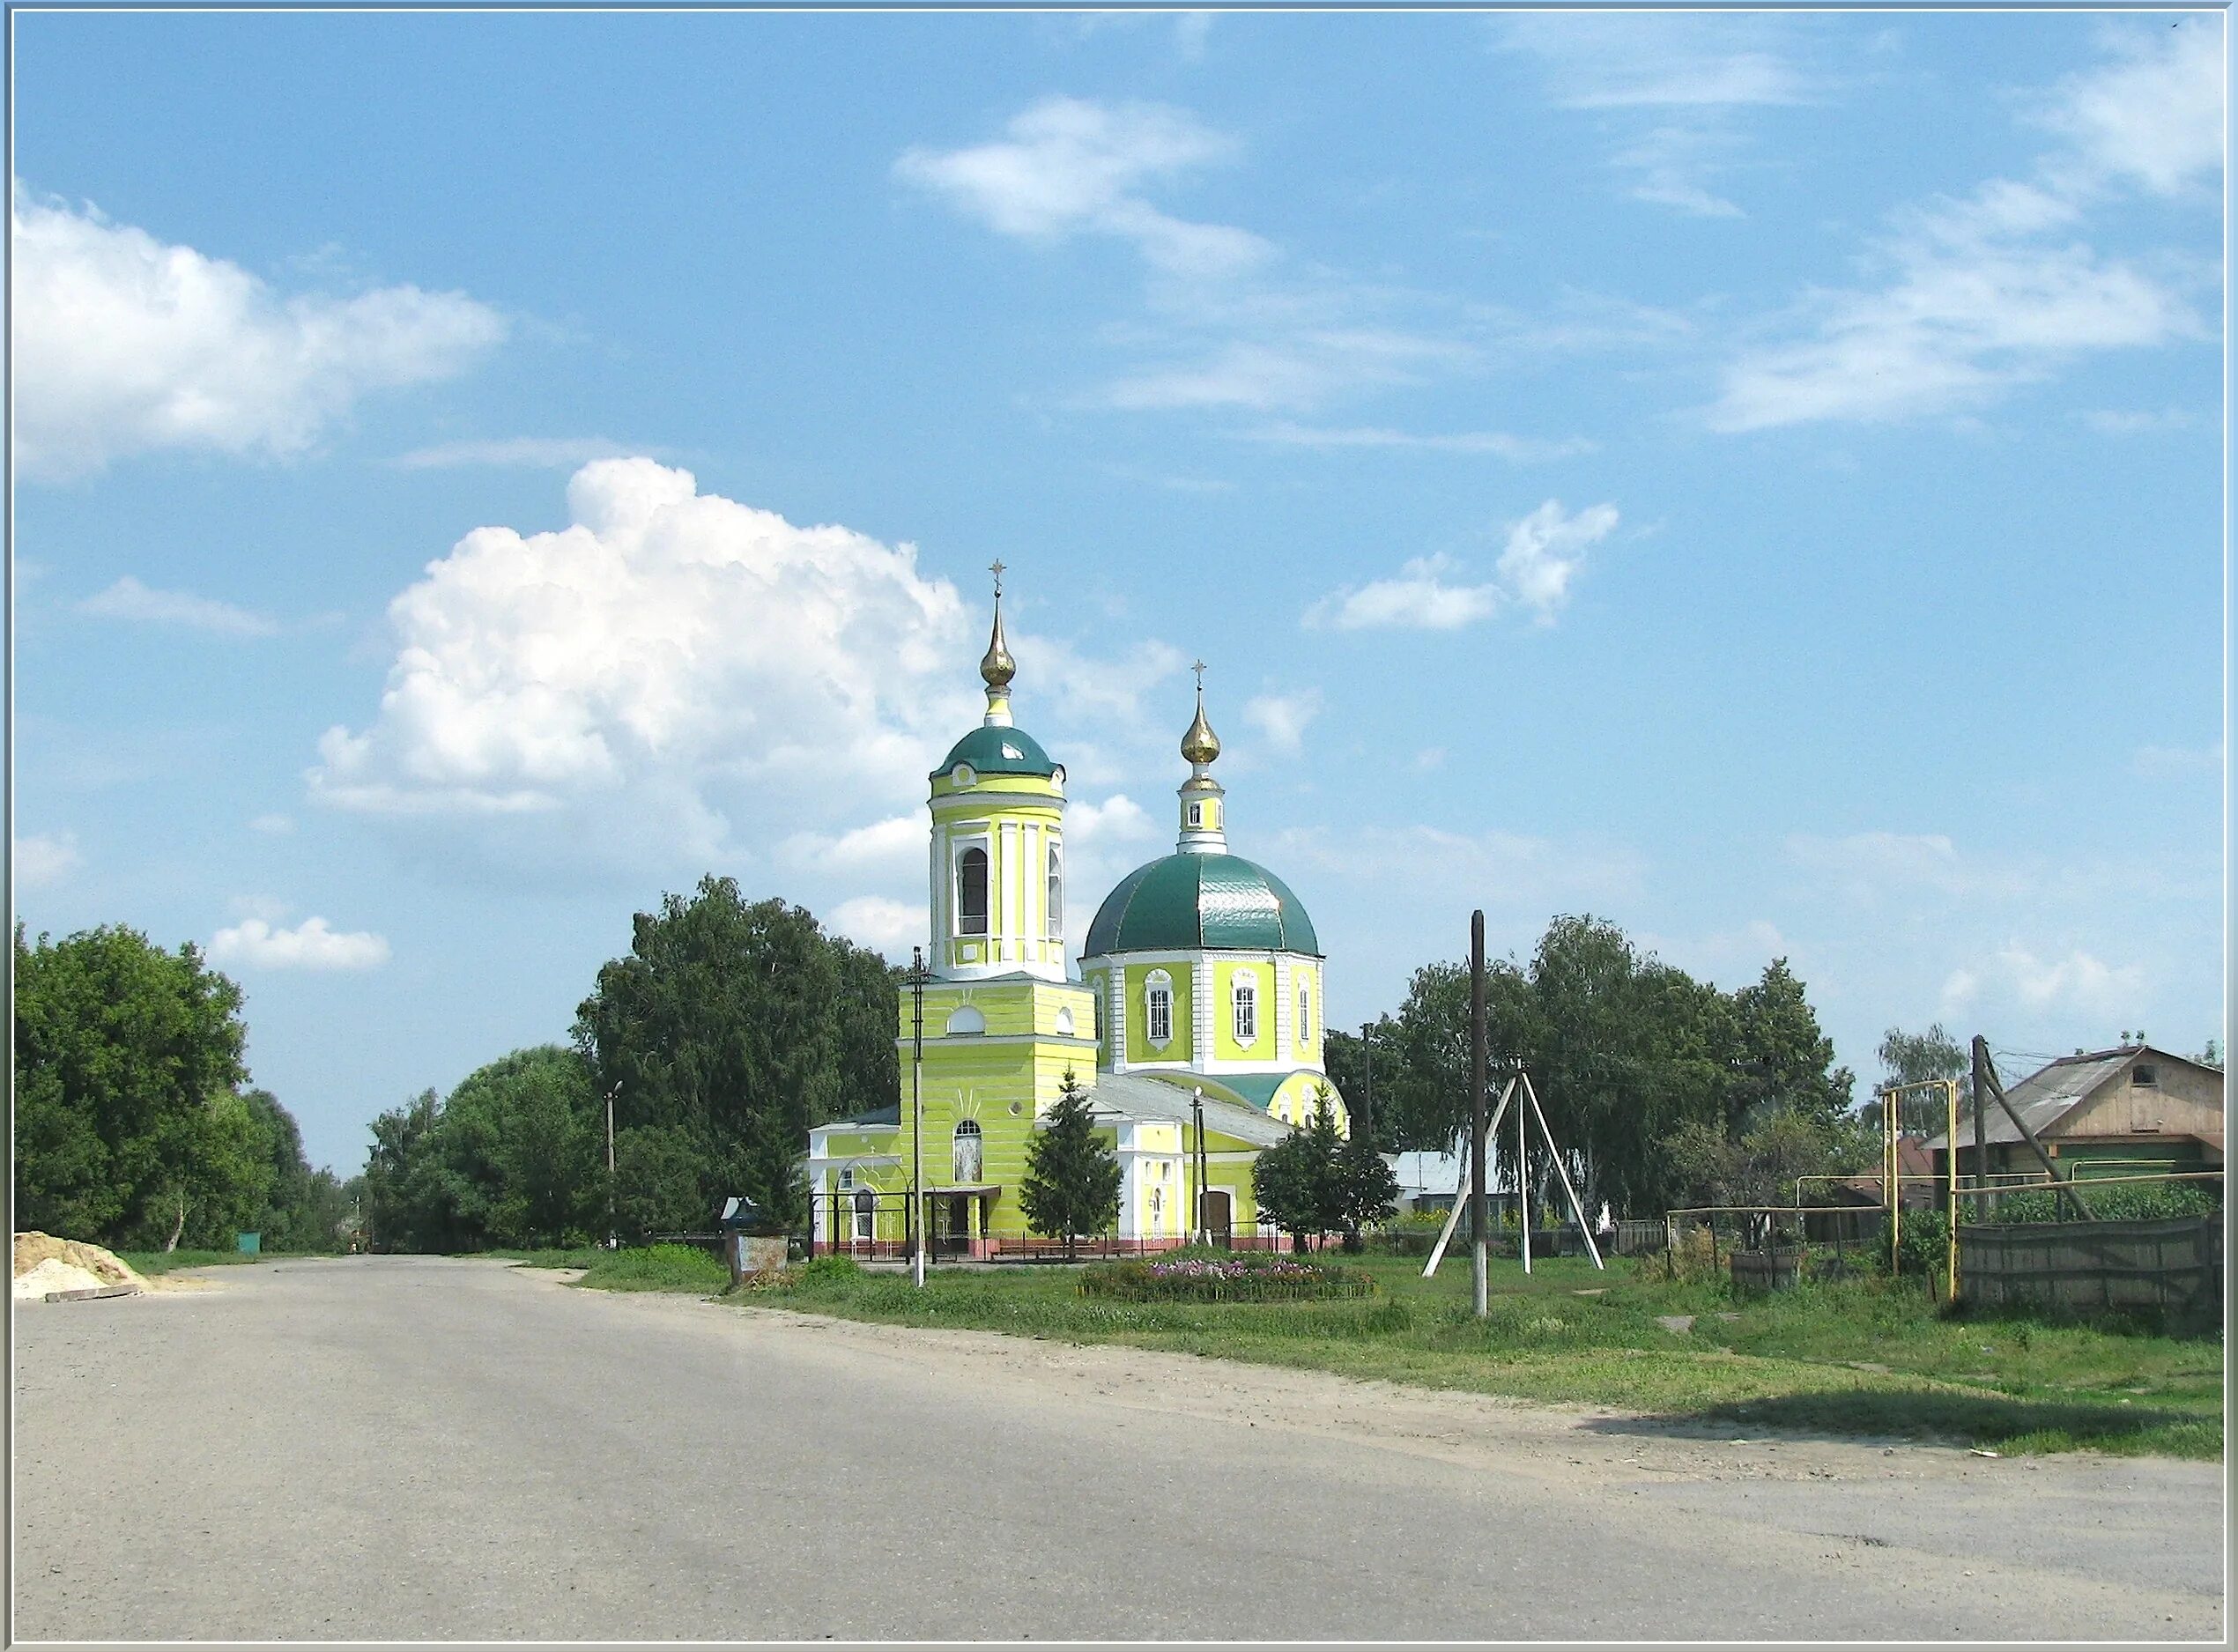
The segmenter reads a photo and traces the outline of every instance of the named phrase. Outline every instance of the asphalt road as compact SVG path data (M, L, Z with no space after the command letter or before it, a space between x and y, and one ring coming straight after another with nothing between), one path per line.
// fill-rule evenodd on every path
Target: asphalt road
M20 1639L1804 1639L2221 1638L2223 1574L2220 1465L2062 1458L1987 1463L1957 1453L1829 1442L1687 1441L1600 1418L1172 1356L816 1322L673 1299L582 1292L490 1262L365 1258L211 1270L210 1289L16 1311L13 1633Z

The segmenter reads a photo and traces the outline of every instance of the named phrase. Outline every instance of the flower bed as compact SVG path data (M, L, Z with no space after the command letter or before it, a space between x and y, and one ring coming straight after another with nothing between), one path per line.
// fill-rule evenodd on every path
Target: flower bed
M1085 1270L1078 1287L1081 1295L1137 1301L1169 1300L1226 1302L1291 1301L1368 1296L1375 1293L1373 1278L1359 1270L1278 1255L1244 1253L1221 1257L1179 1256L1145 1263L1128 1261L1093 1265Z

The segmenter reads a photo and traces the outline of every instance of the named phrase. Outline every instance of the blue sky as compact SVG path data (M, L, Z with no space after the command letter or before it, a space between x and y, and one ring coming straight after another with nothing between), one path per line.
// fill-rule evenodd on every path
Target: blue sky
M1283 873L1317 919L1339 1025L1396 1006L1414 965L1460 954L1477 905L1497 951L1526 953L1556 913L1602 914L1664 958L1730 988L1788 956L1862 1080L1882 1030L1935 1021L2012 1052L2060 1052L2137 1028L2187 1052L2221 1033L2223 25L2219 13L1508 15L35 14L15 12L14 903L34 933L118 922L205 946L248 989L253 1073L298 1113L314 1160L356 1168L371 1115L522 1044L560 1038L636 911L715 870L903 957L923 921L923 773L975 716L989 561L1006 563L1019 717L1071 771L1075 941L1109 883L1170 845L1195 656L1224 742L1233 848Z

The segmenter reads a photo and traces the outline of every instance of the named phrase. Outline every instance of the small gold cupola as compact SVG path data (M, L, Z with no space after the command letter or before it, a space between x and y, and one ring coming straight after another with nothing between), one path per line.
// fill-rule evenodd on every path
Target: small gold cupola
M980 672L986 685L988 704L982 724L986 726L1012 727L1012 721L1009 707L1009 686L1016 673L1015 661L1008 651L1003 630L1000 605L1004 565L997 559L989 569L994 577L994 617L989 648L980 664Z
M1210 724L1204 710L1203 681L1205 667L1201 659L1191 665L1197 678L1196 716L1182 741L1181 752L1191 765L1190 777L1180 787L1181 831L1176 848L1184 853L1224 854L1226 850L1224 826L1224 789L1210 774L1210 767L1221 752L1220 742Z

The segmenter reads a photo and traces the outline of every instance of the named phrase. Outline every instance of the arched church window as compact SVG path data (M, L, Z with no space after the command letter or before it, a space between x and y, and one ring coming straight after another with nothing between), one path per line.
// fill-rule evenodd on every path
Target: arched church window
M1093 1002L1094 1030L1094 1036L1100 1046L1106 1038L1106 1006L1101 989L1102 984L1100 981L1095 983L1097 990Z
M1298 1041L1301 1047L1310 1045L1312 1035L1309 987L1300 985L1297 995L1299 1027Z
M1048 851L1046 934L1049 938L1061 940L1063 935L1063 878L1061 849L1052 843Z
M1233 1000L1234 1036L1237 1044L1247 1046L1256 1042L1256 985L1250 978L1238 978L1234 985Z
M945 1033L951 1035L974 1034L985 1033L986 1021L983 1012L974 1005L964 1004L951 1013L945 1026Z
M958 863L958 893L959 934L984 935L989 932L989 863L986 850L975 847L965 850Z
M1163 970L1153 972L1148 979L1145 1002L1147 1038L1153 1046L1162 1048L1169 1042L1172 1035L1172 1016L1173 995L1170 977Z
M953 1182L960 1185L975 1184L981 1178L982 1163L981 1127L975 1120L965 1119L955 1126L952 1148Z

